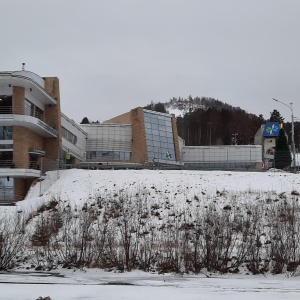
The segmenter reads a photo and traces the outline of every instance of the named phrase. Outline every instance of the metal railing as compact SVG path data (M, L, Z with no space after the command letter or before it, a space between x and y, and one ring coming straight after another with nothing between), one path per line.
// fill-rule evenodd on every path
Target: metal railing
M33 109L28 109L22 108L19 106L11 107L13 106L0 106L0 114L6 114L25 115L30 116L36 118L40 120L38 123L38 124L54 134L57 134L57 130L56 126L53 122L49 122L46 120L45 119L44 115L37 111Z
M18 195L14 195L14 191L8 191L7 188L0 188L0 205L14 205L16 201L17 202L25 199L23 198L25 197Z
M13 168L24 169L31 169L40 170L40 165L38 162L34 161L24 161L4 160L0 160L0 168L8 168L15 169Z

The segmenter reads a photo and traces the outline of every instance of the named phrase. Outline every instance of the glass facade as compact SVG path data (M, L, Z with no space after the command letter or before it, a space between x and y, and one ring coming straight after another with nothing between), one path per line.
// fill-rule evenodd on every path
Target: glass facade
M108 160L130 160L131 154L130 152L116 151L87 151L86 156L87 159L91 159L95 160L99 159L99 161Z
M173 135L172 124L172 117L169 115L158 114L158 113L147 111L144 110L144 119L146 136L148 159L148 161L152 161L155 162L163 160L168 160L175 161L175 151Z

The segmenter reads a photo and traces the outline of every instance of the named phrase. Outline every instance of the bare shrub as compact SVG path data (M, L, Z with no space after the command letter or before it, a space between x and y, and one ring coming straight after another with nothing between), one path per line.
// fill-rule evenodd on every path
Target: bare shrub
M0 270L10 269L14 267L17 259L21 257L24 252L26 248L27 236L24 230L24 222L22 214L18 214L14 216L2 216L0 220Z

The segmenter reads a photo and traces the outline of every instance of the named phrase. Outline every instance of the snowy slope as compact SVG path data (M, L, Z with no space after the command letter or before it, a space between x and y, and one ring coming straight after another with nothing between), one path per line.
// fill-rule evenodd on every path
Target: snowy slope
M81 205L90 198L99 195L112 195L121 190L132 194L140 190L149 190L156 197L167 197L175 199L179 201L187 198L191 198L197 195L209 201L209 198L215 196L218 191L232 192L236 194L240 194L241 201L248 192L265 193L291 193L291 191L300 191L300 175L296 174L279 172L241 172L219 171L170 171L148 170L81 170L74 169L64 171L56 181L57 172L49 172L48 176L41 184L42 196L38 197L40 190L39 182L30 190L30 198L18 203L16 207L34 207L40 202L49 201L52 197L59 198L63 201L67 200L74 205ZM154 191L153 186L161 192L158 193Z

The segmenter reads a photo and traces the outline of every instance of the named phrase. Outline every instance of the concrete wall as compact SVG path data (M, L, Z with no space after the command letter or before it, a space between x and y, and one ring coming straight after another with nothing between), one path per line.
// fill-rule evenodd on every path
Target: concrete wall
M85 160L86 145L87 137L87 133L79 126L72 120L67 117L66 115L62 114L61 115L61 125L66 129L77 137L77 141L75 145L63 137L62 138L62 147L65 151L69 151L73 157L74 156L77 160L75 161L78 162Z
M261 155L262 147L254 145L233 145L229 146L183 146L183 162L186 163L231 163L235 162L248 163L257 163L257 166L261 167L262 163L262 159Z

